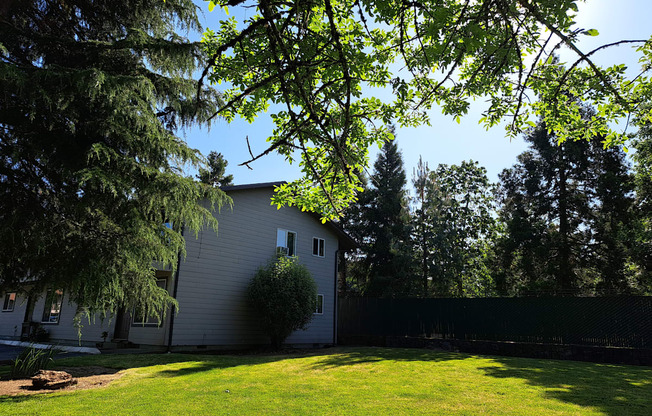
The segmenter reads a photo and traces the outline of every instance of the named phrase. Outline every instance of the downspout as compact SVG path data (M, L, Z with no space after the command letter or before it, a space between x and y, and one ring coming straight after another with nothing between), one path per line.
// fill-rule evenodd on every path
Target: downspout
M167 352L170 353L171 351L173 335L174 321L175 316L177 312L175 307L173 306L171 312L167 348ZM180 272L181 258L181 250L178 254L177 266L175 273L173 292L173 297L176 301L177 297L178 285ZM181 236L183 239L184 233L184 228L182 225L181 230Z
M335 269L334 278L335 276L334 283L334 303L333 318L334 322L333 329L333 345L337 345L337 334L338 320L337 322L338 316L338 281L338 267L339 253L342 251L338 249L335 253L335 266L334 271Z

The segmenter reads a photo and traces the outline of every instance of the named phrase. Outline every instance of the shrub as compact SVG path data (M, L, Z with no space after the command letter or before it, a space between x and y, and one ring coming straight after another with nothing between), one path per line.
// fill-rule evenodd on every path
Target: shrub
M316 306L316 285L310 273L305 266L299 264L296 257L280 257L273 260L265 267L260 268L255 275L248 289L248 298L262 328L270 337L271 343L274 348L279 348L283 342L294 330L305 329L311 320Z
M53 357L58 351L53 348L39 349L31 346L26 348L11 362L10 371L10 379L18 379L27 378L35 375L38 371L47 369L53 362Z

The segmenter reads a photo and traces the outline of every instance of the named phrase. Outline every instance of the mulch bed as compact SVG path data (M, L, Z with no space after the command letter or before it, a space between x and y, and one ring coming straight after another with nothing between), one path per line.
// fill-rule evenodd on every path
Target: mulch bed
M77 380L77 384L56 390L46 389L34 389L30 379L8 380L4 380L0 381L0 396L28 395L33 394L51 393L61 391L67 391L82 390L103 387L107 386L111 382L119 378L124 374L118 371L120 370L97 366L88 366L84 367L60 367L56 369L70 373Z

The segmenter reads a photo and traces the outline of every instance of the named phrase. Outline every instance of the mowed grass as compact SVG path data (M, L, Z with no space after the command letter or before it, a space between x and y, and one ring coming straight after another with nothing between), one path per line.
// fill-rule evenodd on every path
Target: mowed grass
M97 415L136 415L140 414L191 415L393 415L411 414L472 415L652 415L652 368L646 367L607 365L578 362L478 356L446 352L411 349L357 348L332 348L303 354L231 356L170 354L156 355L110 355L72 358L58 361L61 366L96 365L125 369L125 375L107 387L90 390L28 396L0 397L0 414Z

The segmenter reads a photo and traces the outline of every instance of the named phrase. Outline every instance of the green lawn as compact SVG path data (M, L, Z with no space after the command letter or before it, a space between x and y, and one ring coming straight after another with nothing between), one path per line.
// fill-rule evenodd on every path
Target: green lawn
M0 398L0 414L97 415L139 414L208 415L212 414L247 415L293 414L374 415L420 414L465 415L489 414L500 415L652 415L652 368L501 357L490 357L414 349L334 348L301 355L254 356L169 355L110 355L72 358L58 361L59 366L98 365L116 368L127 368L126 375L105 388L65 393Z

